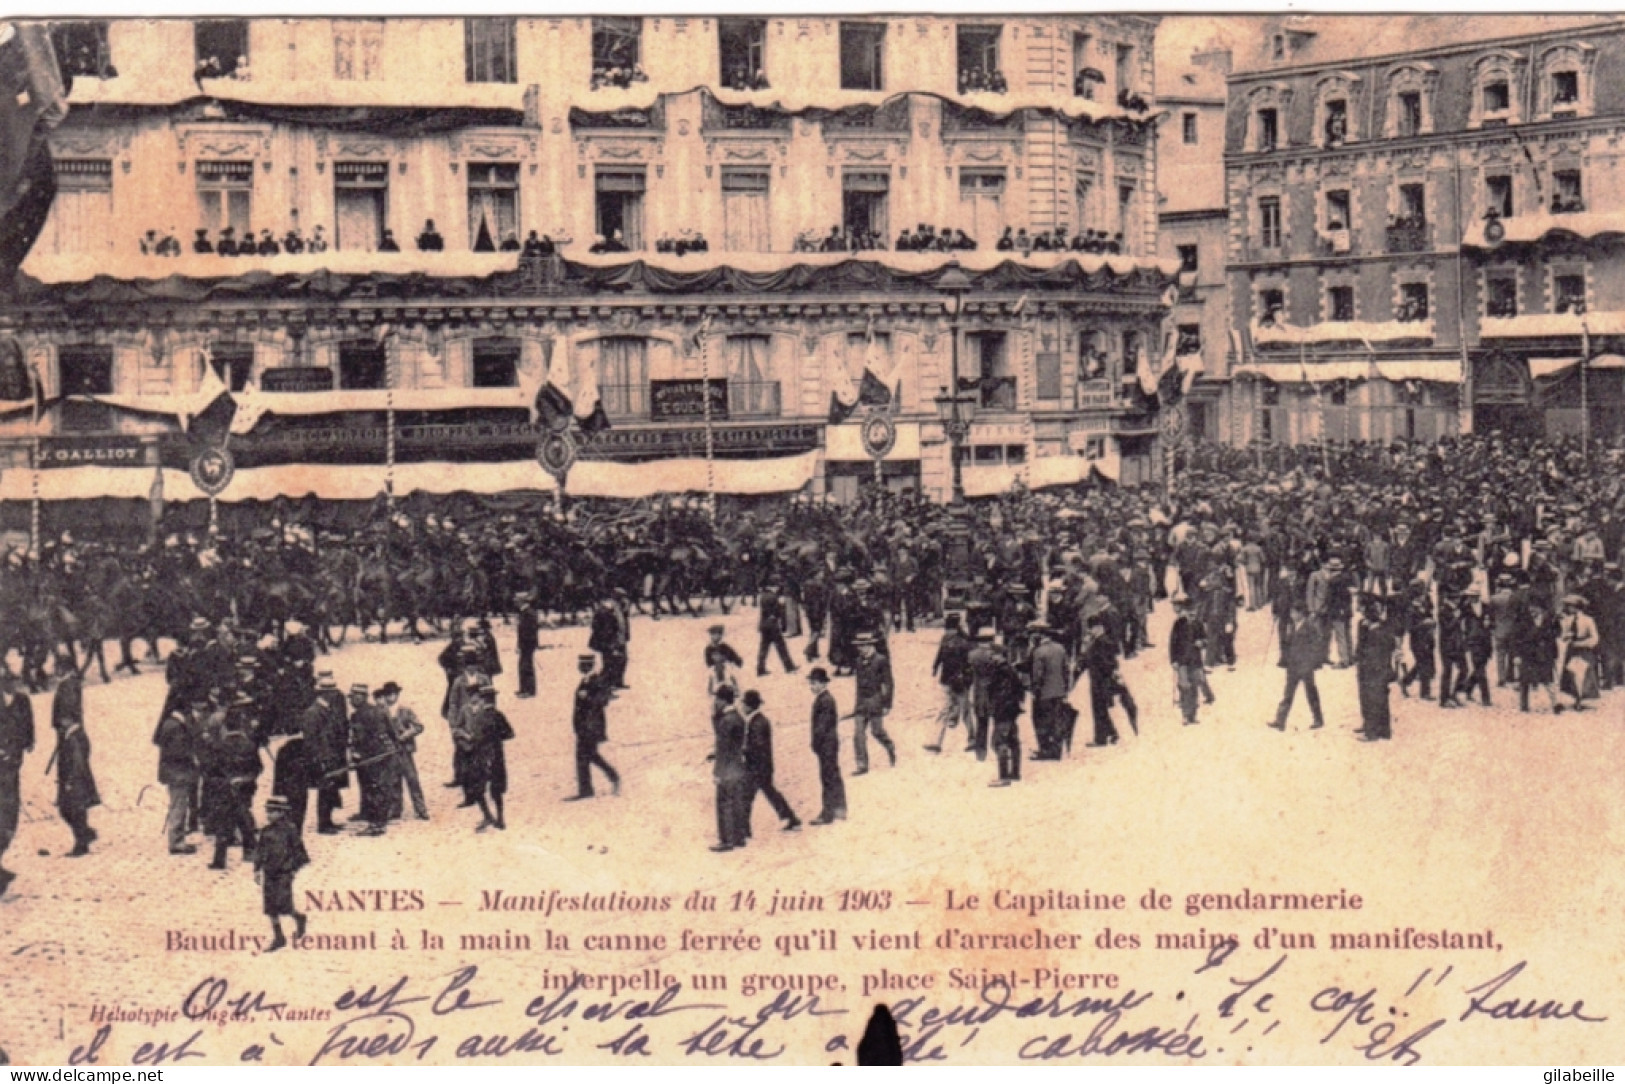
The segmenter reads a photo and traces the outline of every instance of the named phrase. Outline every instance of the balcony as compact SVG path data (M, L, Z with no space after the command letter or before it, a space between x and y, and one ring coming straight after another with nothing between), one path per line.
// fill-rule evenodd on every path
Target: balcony
M978 398L979 407L984 410L1001 411L1013 411L1017 409L1017 379L1013 377L986 377L977 382Z
M781 383L777 381L728 381L712 379L712 385L726 385L725 407L718 403L713 395L712 420L776 418L782 415ZM600 398L606 413L612 421L653 421L651 386L646 383L626 385L613 384L599 386ZM695 385L693 397L684 397L680 406L678 396L664 399L672 413L663 413L660 421L686 421L703 424L705 408L698 389L700 381L687 382ZM681 416L674 412L681 408Z
M1388 227L1386 231L1387 252L1392 254L1397 253L1415 253L1428 251L1431 247L1426 223L1417 224L1399 224Z

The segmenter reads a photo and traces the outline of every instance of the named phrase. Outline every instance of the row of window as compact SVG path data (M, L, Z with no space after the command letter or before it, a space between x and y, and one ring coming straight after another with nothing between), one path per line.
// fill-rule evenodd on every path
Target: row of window
M1360 132L1352 97L1357 79L1338 74L1325 77L1318 83L1313 144L1331 149L1362 138L1410 138L1431 134L1434 128L1434 100L1440 76L1431 65L1407 62L1386 73L1384 108L1380 133ZM1533 105L1535 120L1566 120L1590 111L1590 80L1596 51L1586 44L1562 44L1548 47L1539 55ZM1474 66L1469 128L1494 128L1524 120L1524 91L1519 77L1525 58L1500 50L1482 57ZM1285 116L1293 93L1280 83L1253 89L1245 149L1257 152L1274 151L1286 145Z
M1417 181L1399 183L1395 190L1396 201L1387 221L1386 250L1392 253L1422 251L1429 247L1426 183ZM1354 221L1351 191L1346 188L1329 188L1322 193L1322 216L1319 227L1323 251L1339 255L1353 252L1350 236ZM1550 171L1551 190L1545 208L1553 214L1583 213L1586 209L1582 171L1577 168L1557 168ZM1516 187L1512 173L1485 173L1483 180L1484 219L1513 218L1520 212L1515 197ZM1255 241L1261 249L1280 249L1284 242L1284 210L1281 196L1270 195L1258 197Z
M112 201L113 169L109 160L63 159L58 161L59 192L44 244L59 253L105 251L116 231ZM466 164L467 248L477 252L519 247L528 232L554 228L521 216L520 168L516 163L470 163ZM266 215L256 213L254 197L255 171L252 161L197 161L195 175L199 214L196 239L175 238L182 248L218 243L227 228L236 242L267 230ZM375 251L385 246L389 228L390 172L387 162L335 162L333 167L334 219L331 245L343 251ZM605 251L642 251L655 246L646 229L647 169L640 165L597 166L594 173L595 231ZM771 250L771 202L775 187L769 167L720 166L723 250L762 253ZM959 228L983 248L992 248L1008 225L1007 172L1001 167L965 167L959 172ZM842 230L845 236L868 235L885 245L895 228L890 215L891 173L865 165L842 173ZM1104 223L1093 205L1094 175L1080 174L1073 182L1077 228L1120 233L1125 251L1132 251L1138 189L1132 182L1118 185L1115 219ZM446 247L431 222L416 247L435 250ZM911 229L912 223L897 223L896 228Z
M1512 268L1493 268L1484 273L1484 314L1488 318L1505 319L1519 316L1519 272ZM1586 274L1581 268L1553 269L1550 280L1553 313L1560 314L1584 311L1586 303ZM1404 282L1399 285L1399 305L1393 317L1399 322L1426 322L1430 311L1429 285L1425 282ZM1333 284L1325 287L1323 320L1335 322L1351 322L1358 319L1355 289L1351 284ZM1258 310L1261 326L1284 324L1284 291L1277 287L1266 287L1258 291Z
M642 17L602 16L593 18L591 40L592 87L623 86L646 80ZM517 83L521 77L515 19L503 17L464 18L464 76L468 83ZM719 85L740 91L768 89L768 22L765 18L718 18ZM194 73L201 78L252 79L249 19L213 19L194 22ZM879 91L886 89L887 25L879 22L844 21L839 24L839 87L846 90ZM960 92L1002 92L1009 88L1001 57L1004 26L995 22L957 25L955 51ZM63 76L109 78L116 75L104 20L59 23L52 29ZM383 20L334 20L334 79L369 80L382 78ZM1089 98L1104 75L1090 65L1091 36L1077 31L1072 38L1074 92ZM1136 85L1134 45L1115 45L1117 88L1127 91Z
M615 417L647 412L647 391L652 376L649 340L635 335L598 339L597 378L607 413ZM765 335L729 335L722 341L725 372L738 413L779 413L779 379L774 370L771 338ZM977 386L982 407L1013 410L1017 384L1005 331L975 331L965 333L966 380ZM114 392L114 348L104 344L69 344L57 349L61 396L108 396ZM388 386L387 348L373 339L339 342L336 351L335 387L341 390L378 390ZM480 338L470 344L470 383L473 388L516 387L521 356L521 342L508 338ZM224 341L210 344L209 357L216 374L234 391L242 391L254 376L255 348L251 343ZM1079 331L1080 381L1107 378L1104 331ZM1059 354L1042 354L1036 370L1035 396L1041 400L1062 399ZM889 356L892 346L890 334L854 332L847 335L847 353L864 356L874 348ZM1122 357L1131 365L1142 345L1140 331L1121 332ZM1200 349L1200 328L1194 325L1180 327L1181 346Z

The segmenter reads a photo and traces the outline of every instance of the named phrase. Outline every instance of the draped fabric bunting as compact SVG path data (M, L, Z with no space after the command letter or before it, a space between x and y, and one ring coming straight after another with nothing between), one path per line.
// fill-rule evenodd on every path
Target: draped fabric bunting
M527 290L516 253L362 254L326 253L232 259L218 256L134 259L130 262L156 277L106 274L106 258L46 257L31 260L18 282L19 302L62 305L269 299L344 300L458 299L523 294ZM913 291L938 297L935 284L947 268L941 253L797 253L791 266L784 266L785 253L719 253L625 261L624 256L561 260L563 277L556 285L561 294L611 292L760 294L852 290ZM956 254L959 265L972 277L973 291L1080 290L1106 292L1126 285L1149 290L1165 287L1177 273L1177 260L1066 253L1036 253L1017 262L1007 254L988 249Z
M325 500L371 500L383 491L386 469L383 465L349 465L291 464L282 466L238 469L219 501L267 501L283 496L298 499L310 494ZM704 459L684 458L633 463L580 459L568 475L568 492L575 496L631 499L667 493L706 492L708 466ZM47 501L106 498L149 499L156 489L168 503L207 499L184 470L162 469L160 484L148 468L69 467L40 473L40 498ZM552 491L555 482L533 459L509 462L472 464L412 463L395 465L394 486L398 497L418 492L438 494L465 492L485 495L525 491ZM714 462L716 492L749 495L796 492L810 483L816 470L816 451L768 459L719 459ZM0 500L28 501L32 495L30 471L7 471L0 475Z

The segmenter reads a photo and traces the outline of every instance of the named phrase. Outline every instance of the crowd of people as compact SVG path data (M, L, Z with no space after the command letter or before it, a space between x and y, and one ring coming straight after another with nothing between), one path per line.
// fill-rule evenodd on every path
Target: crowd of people
M854 774L867 774L871 739L895 763L899 749L885 722L895 695L889 638L942 622L931 675L943 689L933 756L962 728L965 754L996 761L993 787L1021 781L1024 713L1036 762L1070 757L1085 674L1094 747L1119 742L1115 711L1137 732L1140 714L1121 662L1149 649L1148 619L1163 599L1174 611L1165 649L1183 723L1197 726L1216 701L1207 674L1236 667L1240 615L1267 609L1286 687L1269 727L1285 730L1301 687L1315 728L1325 725L1315 674L1325 667L1355 668L1363 739L1392 738L1391 688L1457 709L1516 703L1518 710L1587 711L1625 682L1625 448L1488 436L1457 437L1434 444L1257 449L1185 448L1166 488L1091 486L948 506L874 489L849 506L799 497L711 515L695 498L590 504L523 515L493 507L459 525L442 509L385 506L349 529L312 529L275 506L266 524L217 536L162 534L137 553L113 539L58 539L0 562L0 602L20 619L7 635L0 721L0 845L15 831L18 768L35 743L27 692L53 687L60 807L81 855L96 841L86 813L97 801L83 725L83 677L109 641L123 644L118 668L139 670L132 643L178 642L164 664L169 689L155 739L172 802L167 842L175 854L193 853L184 829L195 825L212 839L215 869L239 846L254 853L254 782L268 760L282 819L302 828L310 790L317 791L316 832L337 832L333 813L354 772L364 835L383 834L406 806L427 817L411 754L423 727L399 703L400 686L351 687L348 702L322 659L353 623L403 637L445 632L443 711L464 807L480 809L480 830L505 829L507 720L497 708L494 679L504 671L489 622L517 619L517 696L535 696L539 629L553 622L590 623L573 710L577 800L593 798L595 770L618 792L622 778L602 755L615 699L626 683L632 617L755 607L757 675L809 665L811 731L823 798L814 825L845 817L841 724L850 719ZM804 823L774 786L770 707L745 678L749 666L716 626L703 658L711 701L719 851L746 846L754 797L761 793L787 830Z
M1124 249L1123 233L1109 234L1104 231L1084 229L1068 237L1063 227L1058 226L1052 231L1038 231L1030 236L1024 226L1013 230L1007 226L995 245L997 251L1019 251L1025 256L1035 252L1080 252L1090 254L1120 254Z

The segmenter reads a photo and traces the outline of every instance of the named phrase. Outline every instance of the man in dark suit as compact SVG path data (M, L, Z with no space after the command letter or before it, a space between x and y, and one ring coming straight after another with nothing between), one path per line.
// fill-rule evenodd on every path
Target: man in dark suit
M776 648L780 662L787 674L796 672L797 668L790 657L784 634L786 622L786 605L775 584L769 584L764 589L759 599L759 616L758 621L759 643L757 674L764 677L767 673L766 664L770 649Z
M99 837L88 821L89 810L101 803L91 768L91 747L84 729L82 679L70 664L56 691L52 707L52 724L57 733L58 742L55 757L57 773L57 805L63 819L72 829L74 846L67 856L78 857L89 853L89 845Z
M526 591L516 598L519 608L516 631L516 647L518 658L518 677L519 685L517 694L519 698L532 698L536 692L535 654L539 647L539 622L532 595Z
M1320 729L1324 724L1314 673L1326 662L1327 642L1322 624L1309 616L1302 604L1294 603L1291 609L1280 664L1286 671L1285 690L1274 721L1268 725L1283 732L1299 685L1303 686L1313 719L1311 729Z
M829 691L829 675L823 667L814 667L809 674L809 685L814 695L812 710L811 747L818 761L821 790L821 813L810 822L815 825L826 825L836 820L845 820L847 813L846 796L840 770L839 713L834 697Z
M747 784L747 771L745 759L746 721L735 707L736 694L733 685L721 685L714 691L713 720L715 743L712 757L719 840L710 850L724 852L744 846L746 835L741 794Z
M892 765L896 763L895 745L884 729L884 717L892 708L894 685L889 658L878 651L876 635L866 632L856 636L853 642L859 652L855 667L856 695L854 741L856 768L855 775L867 774L869 768L866 736L870 732L885 750Z
M1169 642L1170 663L1175 673L1181 711L1185 725L1197 724L1198 695L1204 683L1203 664L1203 647L1204 635L1201 623L1194 616L1189 598L1182 593L1176 593L1173 600L1176 618L1171 630Z
M20 819L20 778L24 757L33 750L35 741L34 720L30 699L22 690L16 677L0 666L0 862L14 837ZM15 874L0 867L0 896L4 895Z
M992 742L999 769L999 778L990 786L1005 787L1020 779L1021 747L1018 721L1023 708L1026 691L1018 672L1009 660L1007 647L993 642L989 647L994 658L988 680L988 698L992 724Z
M1068 735L1066 701L1071 685L1067 656L1049 625L1042 621L1029 622L1028 629L1042 638L1032 652L1031 667L1034 726L1039 747L1034 756L1036 760L1060 760Z
M317 790L318 833L327 835L336 834L341 830L333 821L333 813L342 807L342 791L348 788L348 714L343 697L330 671L320 671L317 676L316 697L302 715L300 729L304 736L310 769L310 785Z
M945 618L945 631L934 660L932 671L944 688L945 704L938 717L939 735L935 743L926 747L929 752L940 753L947 731L963 722L968 737L974 745L971 700L972 674L970 664L971 645L962 632L960 613L950 611Z
M747 776L747 791L743 802L745 831L748 837L756 794L761 794L783 822L784 831L797 831L802 823L773 783L774 765L771 722L762 711L762 698L756 690L748 690L743 697L743 705L746 716L745 757Z
M1090 698L1094 731L1092 745L1098 747L1117 743L1120 737L1110 716L1110 706L1119 689L1120 680L1117 642L1107 631L1103 611L1090 619L1085 631L1085 642L1081 654L1082 666L1088 671L1090 680Z
M360 833L365 836L380 836L384 834L390 817L391 796L399 797L400 782L395 773L397 748L387 711L372 702L368 686L359 683L351 686L349 742L355 754L357 779L361 793L360 816L368 826Z
M626 630L612 600L604 598L593 613L588 647L602 658L602 676L611 688L625 688L624 678L627 661L627 647Z
M590 770L595 764L610 781L613 795L620 793L620 779L618 773L601 755L598 746L607 739L607 705L615 693L607 673L595 673L596 655L583 654L578 657L578 670L582 676L575 694L572 723L576 740L575 758L578 789L576 794L565 799L570 802L595 797Z
M1357 684L1362 723L1359 738L1365 742L1391 739L1391 713L1389 705L1389 687L1393 680L1397 641L1383 598L1376 595L1367 595L1363 602L1356 650Z

